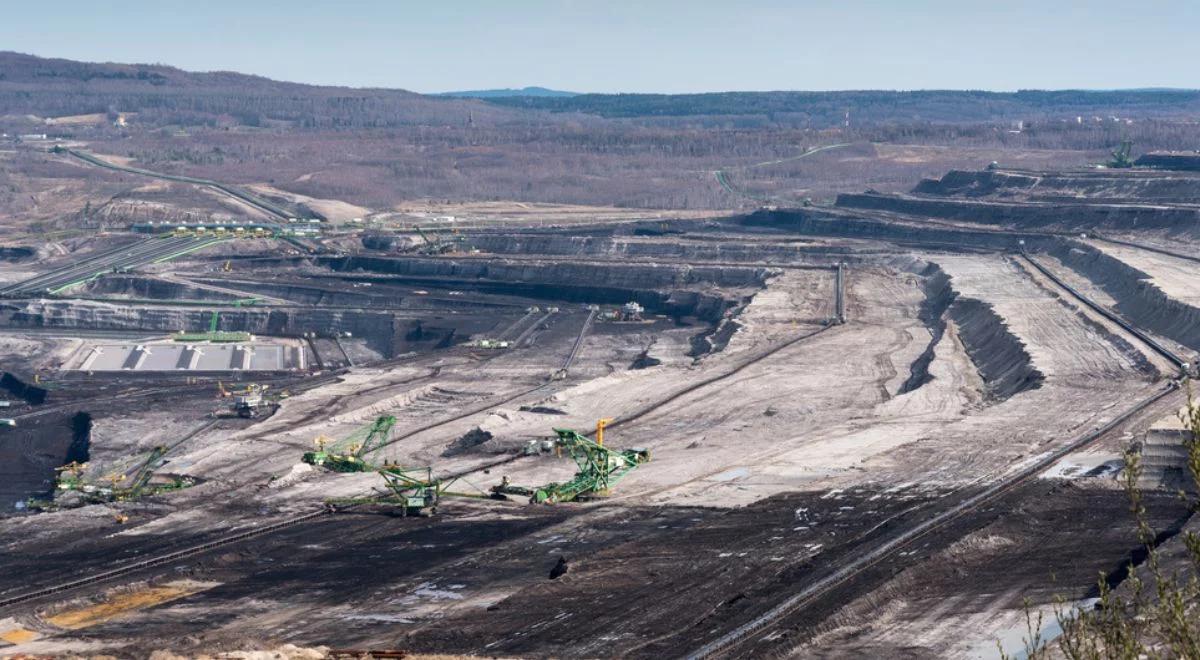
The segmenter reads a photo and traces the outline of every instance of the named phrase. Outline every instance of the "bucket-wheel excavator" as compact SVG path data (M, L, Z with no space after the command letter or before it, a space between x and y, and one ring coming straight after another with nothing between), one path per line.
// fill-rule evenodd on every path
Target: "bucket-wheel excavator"
M563 482L553 482L537 488L529 488L510 484L506 476L501 484L492 489L493 495L524 495L530 497L530 502L552 504L608 495L613 486L637 466L650 460L649 450L637 448L618 450L603 446L604 428L610 420L599 420L594 441L572 429L554 429L557 437L554 441L555 448L560 452L565 449L576 463L578 470L571 480Z
M178 490L195 485L191 477L173 476L155 482L153 478L169 449L159 445L143 456L114 466L107 470L89 469L89 465L73 462L56 469L57 475L53 498L45 500L32 499L27 502L29 509L46 511L93 504L136 500L140 497ZM90 478L88 473L101 473L102 477Z
M363 472L375 469L364 457L380 447L387 439L396 421L395 416L380 416L373 423L358 430L340 441L332 442L323 436L316 439L317 450L304 453L302 457L304 463L338 472Z

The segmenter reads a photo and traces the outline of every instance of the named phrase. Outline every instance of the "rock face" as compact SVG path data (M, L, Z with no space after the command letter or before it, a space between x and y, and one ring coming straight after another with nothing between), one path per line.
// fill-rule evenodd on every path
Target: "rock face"
M500 259L443 259L364 257L330 257L321 261L342 273L366 272L387 275L386 282L458 288L486 293L590 304L621 304L634 300L651 312L721 324L712 342L718 349L727 339L729 313L780 270L753 266L698 266L663 264L540 262ZM346 333L365 340L371 349L387 357L423 347L444 346L454 337L485 331L490 319L479 315L405 311L405 296L392 286L358 290L343 283L266 283L252 287L234 281L197 279L194 284L133 275L110 275L90 284L89 291L148 299L231 300L243 289L247 296L257 294L275 295L298 304L338 306L324 309L253 306L220 311L218 329L268 335L296 336L312 334L325 337ZM24 303L7 314L14 326L55 327L169 332L206 330L213 315L210 310L117 303L43 300ZM450 300L437 302L442 308L474 303ZM219 292L204 285L226 289Z
M1153 423L1139 442L1132 447L1141 454L1141 470L1138 476L1138 486L1145 490L1165 490L1169 492L1183 491L1192 496L1197 495L1198 487L1188 467L1192 434L1182 421L1188 417L1186 407Z

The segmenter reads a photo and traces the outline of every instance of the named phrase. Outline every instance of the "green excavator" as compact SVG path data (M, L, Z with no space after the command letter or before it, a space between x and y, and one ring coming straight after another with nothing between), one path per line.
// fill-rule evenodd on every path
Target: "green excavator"
M1131 168L1135 165L1131 157L1132 141L1128 140L1123 140L1118 148L1111 152L1111 158L1107 164L1108 168L1124 169Z
M650 460L649 450L639 448L616 450L603 445L604 429L609 420L599 420L594 441L572 429L554 429L557 437L554 441L555 448L560 452L565 449L579 468L571 480L563 482L553 482L537 488L530 488L512 485L506 476L492 491L495 496L517 495L528 496L531 503L552 504L608 495L615 484L639 465Z
M364 459L370 453L381 447L387 439L396 421L395 416L380 416L373 423L358 430L340 441L332 442L324 436L317 437L317 450L307 452L301 457L304 463L338 472L365 472L376 468Z
M446 496L464 498L485 499L490 496L484 492L472 493L451 491L450 488L459 478L440 479L434 478L431 467L407 468L387 462L376 470L384 482L385 490L368 497L328 499L325 503L334 510L359 506L383 506L393 515L403 517L435 515L441 499Z
M145 455L125 464L114 466L107 470L89 470L87 464L73 462L56 469L57 475L52 499L33 499L26 501L30 510L47 511L93 504L136 500L141 497L187 488L195 484L192 479L184 476L171 476L154 481L155 472L161 465L169 449L164 446L158 446ZM105 472L104 476L97 478L89 478L88 473Z

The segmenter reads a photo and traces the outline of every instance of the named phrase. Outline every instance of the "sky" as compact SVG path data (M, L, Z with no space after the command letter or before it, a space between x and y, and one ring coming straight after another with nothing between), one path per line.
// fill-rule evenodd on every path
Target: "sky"
M55 0L52 11L36 2L7 2L0 13L0 49L75 60L168 64L192 71L228 70L305 83L407 89L424 93L536 85L573 91L679 93L742 90L930 89L1100 89L1158 87L1200 87L1200 0L633 0L291 0L126 0L111 3L92 0Z

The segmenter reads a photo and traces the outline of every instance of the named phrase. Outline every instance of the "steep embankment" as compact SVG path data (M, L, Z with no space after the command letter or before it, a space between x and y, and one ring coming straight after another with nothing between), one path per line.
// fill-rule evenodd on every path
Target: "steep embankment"
M1200 309L1170 296L1154 284L1150 275L1094 247L1078 241L1062 241L1051 252L1062 262L1097 284L1116 301L1116 310L1137 325L1194 349L1200 350Z
M769 268L726 266L665 265L608 263L538 262L498 259L433 259L354 256L328 259L326 264L340 272L368 272L395 276L396 280L452 286L481 292L574 302L613 304L636 301L652 312L678 316L694 316L707 321L719 321L741 296L726 295L713 289L756 290L762 288L767 278L776 272Z
M1018 393L1040 387L1045 377L1033 364L1030 356L1023 343L1008 328L1003 318L999 316L989 304L976 299L959 297L950 307L947 313L957 326L967 352L987 386L988 394L995 399L1005 399Z
M1010 331L1004 320L988 303L961 295L953 286L953 279L935 264L928 264L920 271L924 279L925 298L918 315L929 329L931 337L926 348L911 365L909 377L900 389L900 394L914 390L933 379L928 370L936 347L943 338L949 321L957 327L957 335L986 387L985 396L994 401L1001 401L1025 391L1039 387L1045 377L1033 364L1032 359L1021 340Z
M868 193L838 195L836 204L839 208L881 211L972 223L996 225L1024 229L1073 231L1092 229L1164 229L1195 234L1200 228L1200 209L1146 204L1026 202L1022 203L950 198L934 198Z
M238 298L234 294L191 285L186 283L136 275L123 275L111 274L96 279L88 283L84 287L88 294L125 296L137 299L149 299L175 301L183 300L232 302Z
M1027 199L1035 201L1114 201L1154 203L1163 202L1200 202L1200 176L1183 172L1168 172L1137 170L1098 170L1055 172L1021 172L1001 170L951 170L939 179L924 179L914 188L913 193L926 196L970 198L993 197L998 201Z
M800 209L762 210L741 218L739 222L745 226L771 228L803 235L839 237L880 240L902 244L910 244L956 250L968 249L1015 250L1020 246L1019 241L1025 240L1027 245L1033 245L1045 238L1034 236L1021 236L1016 234L907 223L876 218L857 217L852 211L830 211L813 208Z

